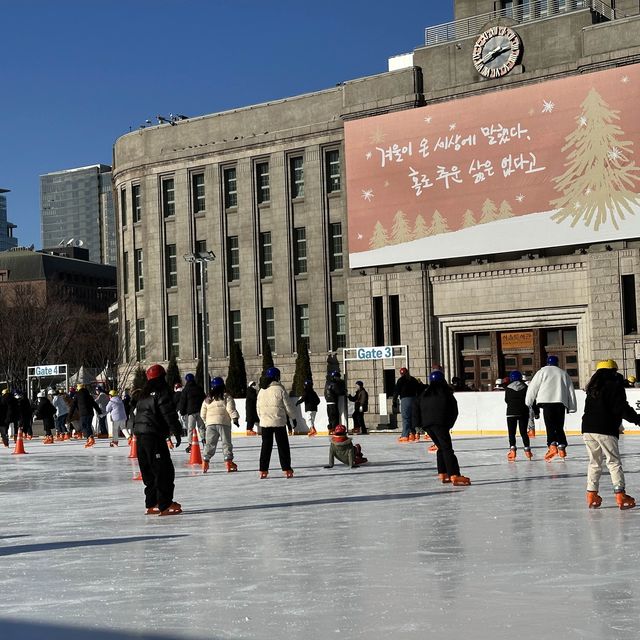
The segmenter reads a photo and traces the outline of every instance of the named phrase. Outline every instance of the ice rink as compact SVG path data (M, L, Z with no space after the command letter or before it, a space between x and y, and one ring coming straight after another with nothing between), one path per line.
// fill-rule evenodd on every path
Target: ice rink
M274 453L269 479L258 480L259 438L235 438L237 473L225 473L219 451L207 476L188 464L183 446L172 453L176 468L176 497L186 511L181 516L144 516L143 484L132 479L137 467L127 458L128 446L112 450L104 440L88 451L77 441L46 446L38 440L25 443L29 455L13 456L7 449L0 450L0 486L3 516L0 531L0 639L124 640L134 638L266 639L400 639L451 638L465 640L592 639L637 640L640 636L640 508L623 512L616 508L608 473L601 482L602 508L592 512L585 507L586 452L580 438L571 437L566 461L544 462L545 436L533 440L535 460L506 462L507 438L456 438L454 444L464 473L474 485L457 488L437 482L434 455L427 452L427 443L397 444L395 435L374 434L358 438L370 463L354 471L340 465L327 471L328 438L291 438L294 479L284 479ZM622 440L628 494L640 497L640 438L626 435Z

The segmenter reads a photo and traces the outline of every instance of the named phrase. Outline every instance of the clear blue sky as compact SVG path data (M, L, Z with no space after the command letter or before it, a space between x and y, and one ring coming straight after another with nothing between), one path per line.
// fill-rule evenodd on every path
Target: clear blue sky
M386 71L388 57L413 50L423 42L424 27L452 20L453 0L426 2L422 0L172 0L0 0L0 187L8 188L8 219L19 226L15 232L21 245L40 245L39 175L49 172L100 163L111 164L112 146L117 138L157 114L177 113L195 116L332 87L339 82Z

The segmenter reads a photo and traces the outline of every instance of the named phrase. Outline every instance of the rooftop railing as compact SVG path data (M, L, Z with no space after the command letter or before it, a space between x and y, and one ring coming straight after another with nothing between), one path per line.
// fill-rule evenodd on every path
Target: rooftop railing
M511 19L518 23L524 23L542 19L559 14L570 13L575 11L589 9L605 20L615 20L615 11L607 3L597 0L525 0L521 3L510 7L487 13L473 16L463 19L425 28L425 45L428 46L472 36L477 35L484 25L492 21L503 18Z

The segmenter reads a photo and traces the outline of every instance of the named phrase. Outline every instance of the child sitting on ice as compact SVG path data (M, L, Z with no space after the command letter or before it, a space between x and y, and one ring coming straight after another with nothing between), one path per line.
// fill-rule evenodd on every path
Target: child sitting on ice
M325 468L332 468L334 465L334 459L336 458L343 463L351 468L355 468L367 462L367 458L363 457L361 447L358 443L354 445L351 439L347 435L347 428L343 425L337 425L330 440L329 463Z

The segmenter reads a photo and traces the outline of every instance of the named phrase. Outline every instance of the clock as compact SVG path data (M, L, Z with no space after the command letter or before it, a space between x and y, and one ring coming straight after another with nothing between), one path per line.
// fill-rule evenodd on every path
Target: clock
M494 26L483 32L475 42L472 55L472 60L477 71L486 78L499 78L510 72L516 64L521 54L522 48L522 43L518 34L509 27L499 26Z

